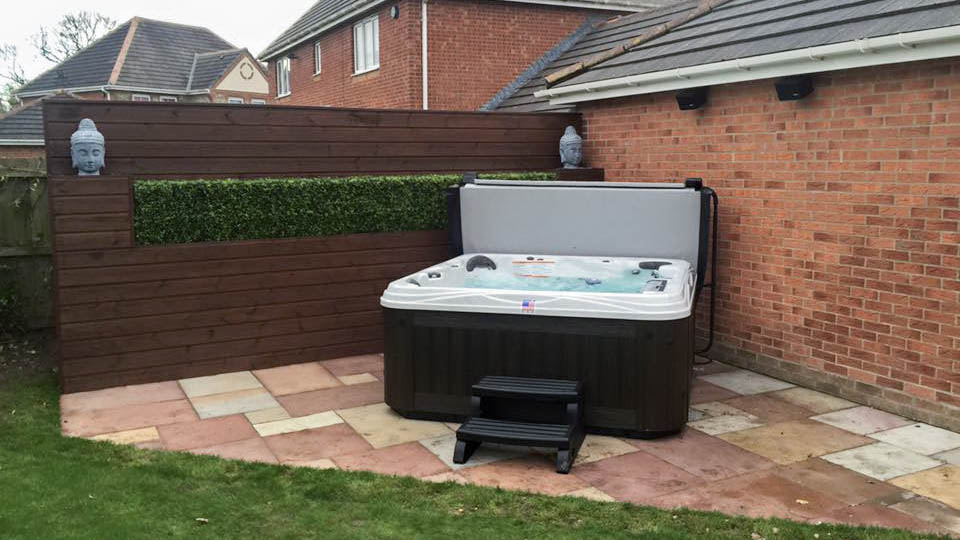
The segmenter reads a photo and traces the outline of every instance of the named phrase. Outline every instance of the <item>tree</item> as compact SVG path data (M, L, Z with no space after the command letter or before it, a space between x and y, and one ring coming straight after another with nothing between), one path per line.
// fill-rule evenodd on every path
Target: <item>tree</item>
M58 64L80 51L117 25L115 20L95 12L81 11L64 15L54 27L41 27L38 33L32 36L32 43L36 51L36 55L53 64ZM14 44L0 44L0 63L2 67L0 73L0 112L7 110L16 103L15 92L28 81L22 64L19 59L19 50Z
M33 43L39 55L53 64L58 64L80 51L102 35L117 25L115 20L94 12L81 11L76 13L64 15L55 27L41 27L39 32L33 36Z

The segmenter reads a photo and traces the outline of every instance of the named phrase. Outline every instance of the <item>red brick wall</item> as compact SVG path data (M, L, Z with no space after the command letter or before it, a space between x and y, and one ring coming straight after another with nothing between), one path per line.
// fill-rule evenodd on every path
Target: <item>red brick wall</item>
M671 181L701 175L720 195L720 298L717 323L720 345L850 379L894 402L920 403L920 409L960 404L960 127L960 60L895 65L815 75L816 93L800 102L778 102L771 80L711 88L710 102L700 111L679 111L671 92L581 105L586 127L586 158L589 165L605 168L607 179Z
M585 10L485 0L432 0L428 6L429 41L430 109L476 110L537 59L580 26L591 13ZM293 50L295 58L291 60L291 96L274 100L278 104L377 108L422 108L420 0L402 0L397 3L400 16L395 20L389 17L389 5L379 10L380 38L380 69L360 76L353 76L353 48L352 21L320 38L322 53L322 74L314 75L314 40L304 44ZM276 96L275 62L271 60L269 70L271 96Z

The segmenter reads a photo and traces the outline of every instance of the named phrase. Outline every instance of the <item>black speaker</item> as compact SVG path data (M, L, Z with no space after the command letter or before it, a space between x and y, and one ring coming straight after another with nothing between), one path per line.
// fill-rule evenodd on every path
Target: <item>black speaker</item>
M692 110L697 109L706 104L708 93L708 87L701 87L697 88L679 89L676 93L676 98L678 105L681 110Z
M812 93L814 89L812 78L807 75L794 76L786 77L777 81L775 85L778 97L780 101L793 101L802 99Z

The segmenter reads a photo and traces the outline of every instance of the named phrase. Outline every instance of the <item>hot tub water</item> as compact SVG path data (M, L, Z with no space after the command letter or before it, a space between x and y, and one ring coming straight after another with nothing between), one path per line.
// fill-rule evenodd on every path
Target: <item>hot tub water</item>
M642 293L648 281L658 277L655 270L635 269L637 270L625 270L607 275L585 275L581 276L571 275L521 274L516 273L484 270L476 270L465 277L464 286L470 288L511 290L550 291L600 292L607 293Z

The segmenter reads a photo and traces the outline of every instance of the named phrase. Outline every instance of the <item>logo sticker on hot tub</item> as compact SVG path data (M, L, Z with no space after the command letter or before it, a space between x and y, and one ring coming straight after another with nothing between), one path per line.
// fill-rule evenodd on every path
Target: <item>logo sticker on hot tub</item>
M535 310L535 299L524 299L522 303L522 313L533 313Z

